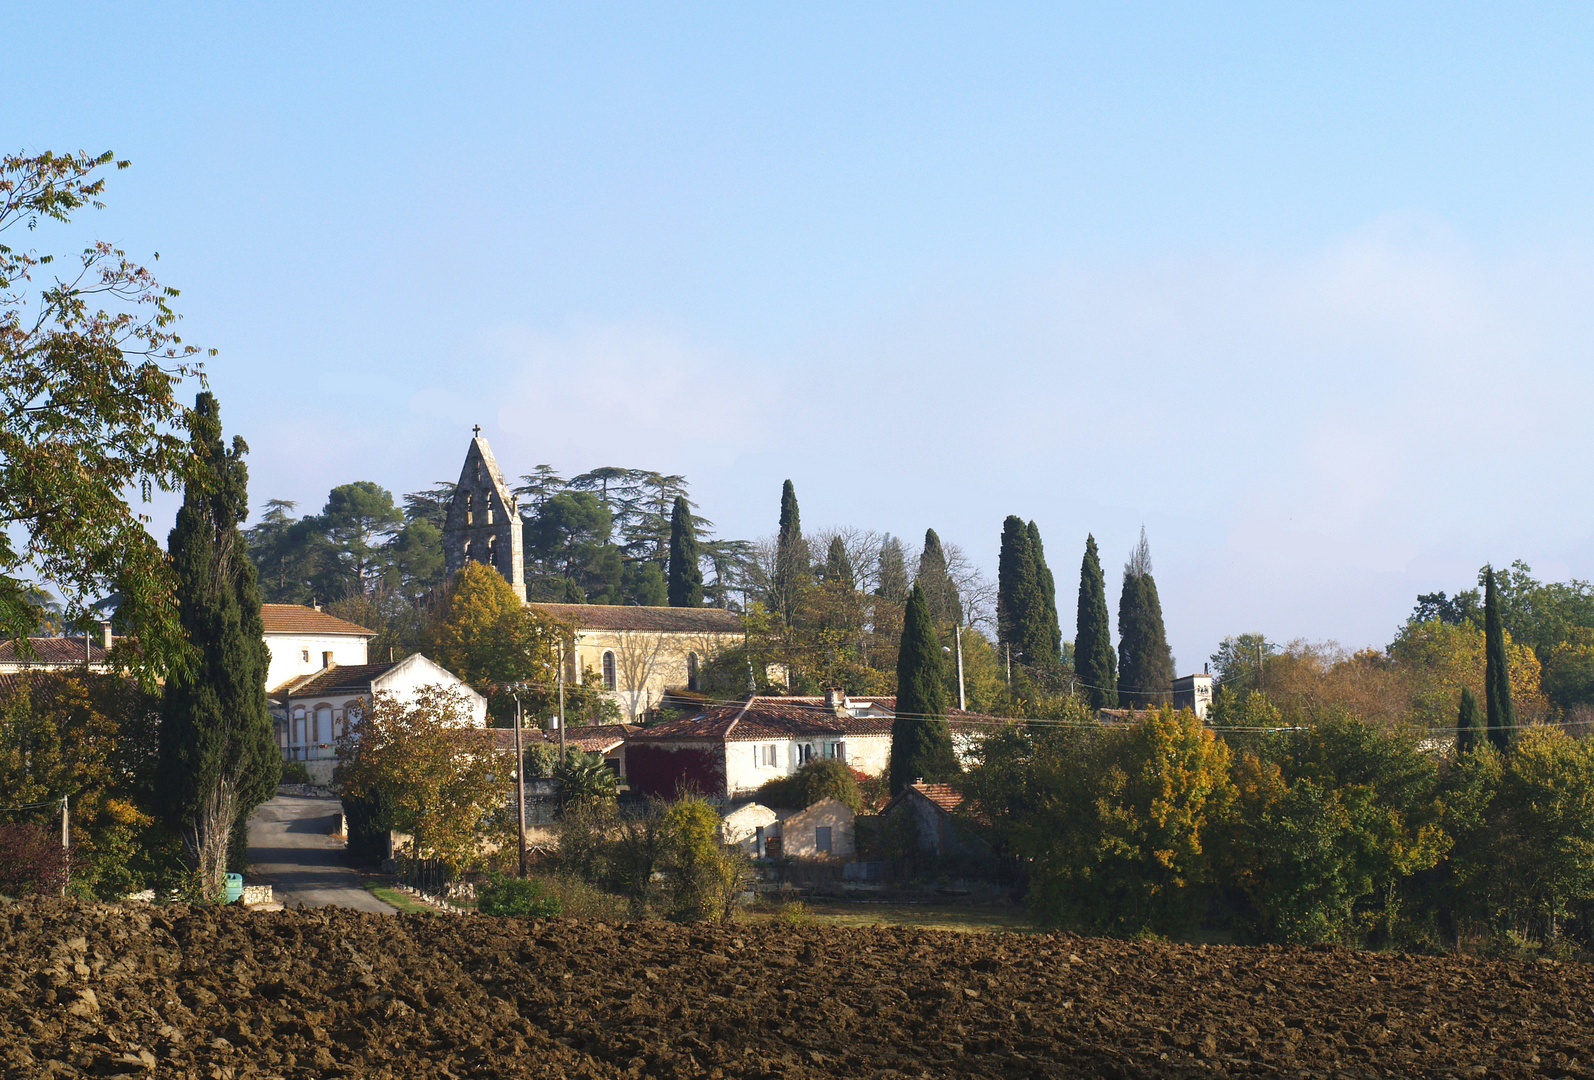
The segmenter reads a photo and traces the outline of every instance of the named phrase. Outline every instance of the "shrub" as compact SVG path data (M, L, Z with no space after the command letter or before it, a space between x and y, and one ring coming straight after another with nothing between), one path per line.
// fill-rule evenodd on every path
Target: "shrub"
M280 783L289 784L311 784L311 779L303 762L294 761L282 763Z
M676 921L695 921L716 918L728 920L748 875L748 862L737 848L727 846L721 841L719 813L702 797L691 796L675 801L665 812L663 820L667 857L666 863L671 904L669 914Z
M842 762L834 760L816 760L803 765L794 775L769 780L759 789L758 799L767 805L791 808L805 808L828 797L834 797L848 806L855 814L862 811L864 804L857 773Z
M558 897L551 895L542 881L535 878L518 879L495 875L491 883L478 896L478 910L484 914L498 916L550 917L562 914L563 906Z
M67 883L71 867L71 854L61 847L58 834L43 828L27 824L0 824L0 894L15 897L34 895L59 895Z

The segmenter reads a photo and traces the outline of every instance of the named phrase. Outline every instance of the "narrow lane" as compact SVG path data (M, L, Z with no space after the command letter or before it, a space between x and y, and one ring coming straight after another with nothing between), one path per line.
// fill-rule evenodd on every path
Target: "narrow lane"
M252 812L248 823L250 863L256 875L273 885L273 897L289 907L302 903L307 907L338 906L391 914L395 909L372 896L362 885L363 879L346 865L343 841L331 835L340 808L338 800L278 794Z

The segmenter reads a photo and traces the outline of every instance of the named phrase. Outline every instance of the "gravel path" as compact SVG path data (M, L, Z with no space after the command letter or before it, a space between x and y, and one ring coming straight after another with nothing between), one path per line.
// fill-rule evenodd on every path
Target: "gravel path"
M254 873L274 886L273 896L290 908L302 902L307 907L335 906L388 914L396 910L364 890L361 877L346 865L343 841L330 835L336 823L340 804L334 799L305 797L279 794L256 809L249 819L249 856Z

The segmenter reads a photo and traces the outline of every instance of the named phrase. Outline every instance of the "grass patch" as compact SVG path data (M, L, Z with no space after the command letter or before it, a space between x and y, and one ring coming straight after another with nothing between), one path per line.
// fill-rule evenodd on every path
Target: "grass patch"
M402 913L434 913L434 909L429 905L404 892L375 880L367 880L363 886L376 898L394 907Z
M1002 906L916 904L900 903L864 903L819 899L810 899L800 904L800 921L813 925L859 926L894 926L973 933L1033 932L1035 928L1021 908ZM753 907L748 912L750 919L781 922L792 921L793 913L783 908Z

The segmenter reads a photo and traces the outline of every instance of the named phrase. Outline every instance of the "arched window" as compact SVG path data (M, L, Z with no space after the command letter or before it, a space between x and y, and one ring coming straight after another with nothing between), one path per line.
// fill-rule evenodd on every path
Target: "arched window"
M473 494L467 492L465 507L466 524L469 525L473 524L474 518L474 513L475 499Z
M617 690L617 678L615 654L611 651L605 651L602 657L602 676L604 688L608 690Z
M324 738L330 738L332 709L330 705L323 704L317 707L312 722L312 736L310 740L312 744L321 744Z
M497 566L496 553L496 542L497 536L488 536L487 545L487 553L486 562L490 565Z
M295 745L302 744L305 740L305 710L302 705L294 709L291 728L290 739L291 743Z
M689 653L687 660L688 691L696 692L700 690L699 679L699 659L696 653Z

